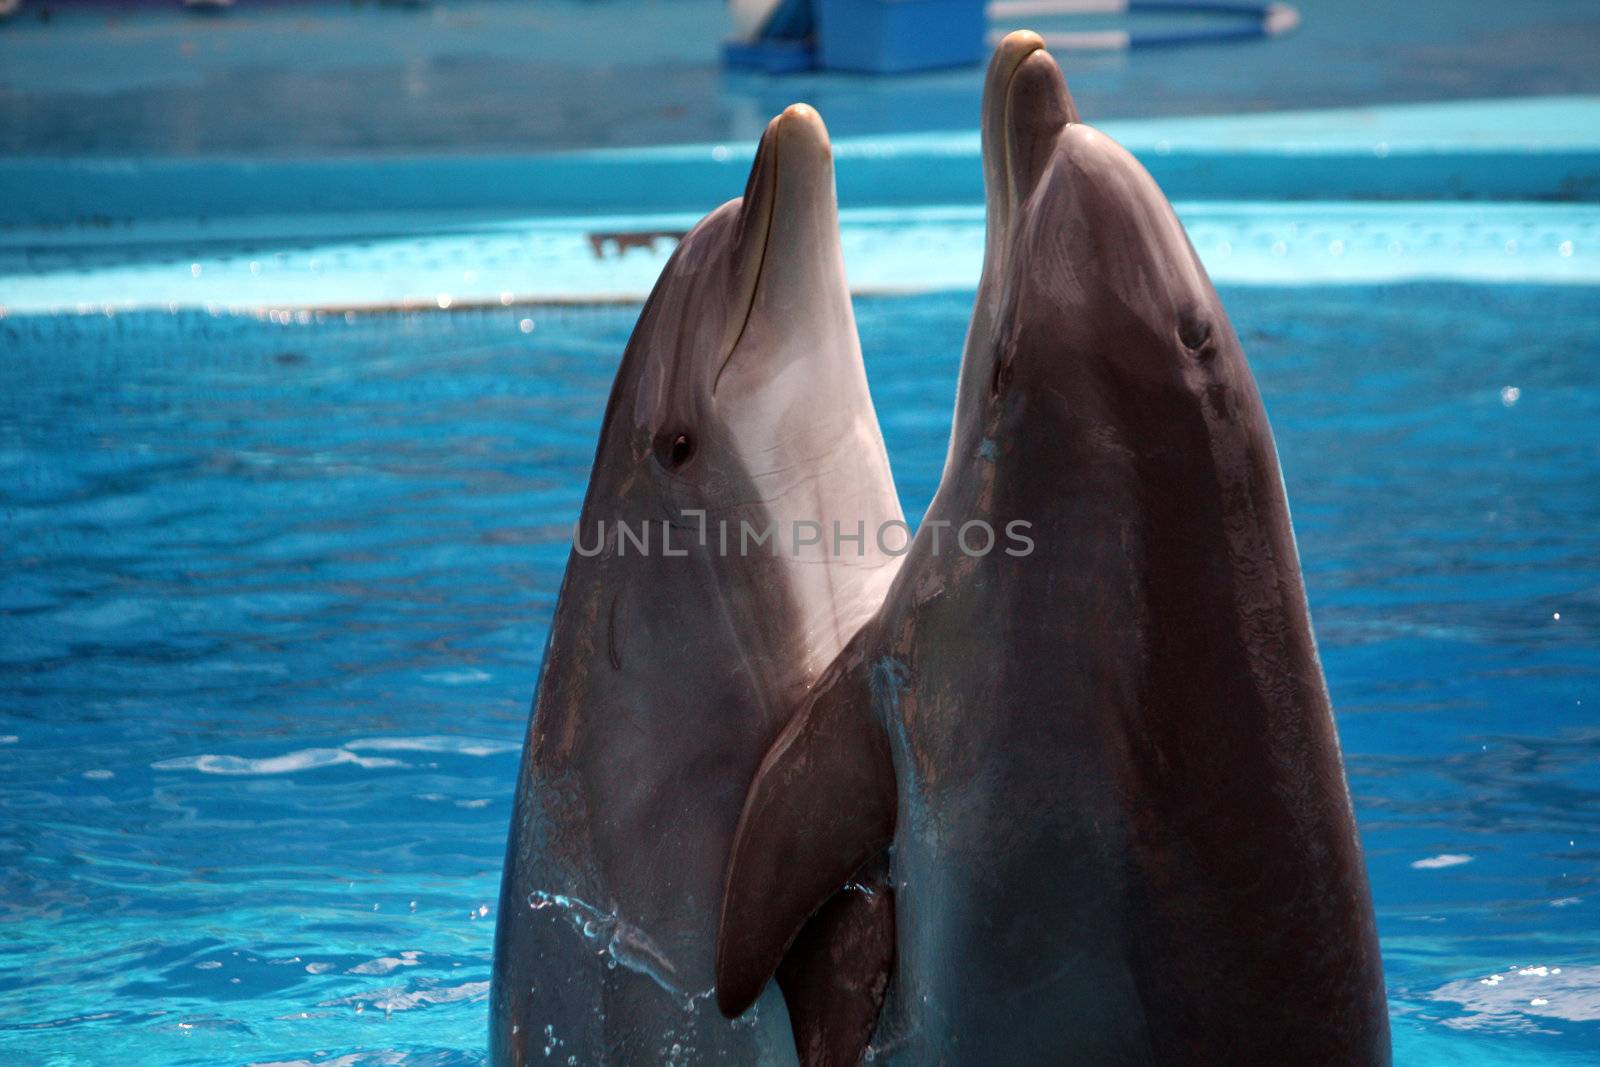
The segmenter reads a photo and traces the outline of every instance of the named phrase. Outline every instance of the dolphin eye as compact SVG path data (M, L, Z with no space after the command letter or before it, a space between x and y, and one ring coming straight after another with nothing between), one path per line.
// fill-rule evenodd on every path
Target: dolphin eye
M657 435L654 452L657 460L665 469L676 469L683 466L692 457L694 450L693 440L684 432L673 433L669 432Z
M1198 353L1205 347L1211 338L1212 329L1210 321L1193 313L1181 316L1178 326L1178 337L1182 344L1191 351Z

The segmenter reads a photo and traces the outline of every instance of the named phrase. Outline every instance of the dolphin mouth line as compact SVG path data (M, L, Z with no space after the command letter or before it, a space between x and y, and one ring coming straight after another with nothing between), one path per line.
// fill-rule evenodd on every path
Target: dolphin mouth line
M1019 56L1018 56L1007 75L1002 97L999 134L1001 139L1001 149L998 154L1000 167L1001 188L1009 201L1011 186L1011 165L1009 145L1011 132L1012 96L1015 79L1025 63L1033 55L1047 49L1041 40Z
M777 201L781 144L781 121L772 139L772 152L771 177L767 185L767 196L762 222L760 254L756 265L755 276L750 288L748 301L738 332L719 366L712 385L711 394L715 397L722 375L732 360L748 328L760 288L768 255Z

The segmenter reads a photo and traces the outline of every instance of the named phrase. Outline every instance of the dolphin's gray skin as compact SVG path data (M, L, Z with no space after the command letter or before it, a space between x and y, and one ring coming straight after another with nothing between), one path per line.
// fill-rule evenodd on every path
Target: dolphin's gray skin
M735 1014L753 1000L807 914L863 863L891 844L897 950L889 998L874 1041L881 1058L908 1064L1385 1064L1391 1059L1384 989L1369 893L1270 429L1237 337L1166 199L1132 155L1078 119L1057 66L1033 34L1005 40L993 64L983 114L992 241L964 358L950 460L925 522L879 613L846 648L764 761L740 819L719 930L718 1006ZM1022 520L1034 548L970 557L952 549L952 530L979 518L998 530ZM930 526L950 522L936 556Z
M839 243L831 148L817 113L797 104L768 125L743 198L721 206L684 237L640 315L610 396L587 496L552 626L521 767L499 908L491 1000L491 1057L494 1064L793 1063L796 1055L782 1004L773 996L754 1022L728 1023L710 1006L716 925L728 850L746 789L764 753L824 668L881 601L899 560L881 551L875 531L902 518L864 374ZM829 991L801 986L796 1037L832 1028ZM848 537L863 523L865 539L809 547L792 523L837 520ZM850 929L852 909L875 914L860 895L841 897L839 920L810 944L824 957ZM775 525L777 549L741 542L745 522L756 537ZM643 524L649 528L649 553L635 545ZM818 973L800 960L797 982ZM862 964L881 971L884 956Z

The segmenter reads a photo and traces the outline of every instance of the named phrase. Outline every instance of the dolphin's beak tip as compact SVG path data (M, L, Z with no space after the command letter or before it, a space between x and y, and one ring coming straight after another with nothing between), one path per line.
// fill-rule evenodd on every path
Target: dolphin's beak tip
M1018 90L1031 78L1047 84L1051 79L1051 72L1059 71L1059 67L1052 55L1046 49L1037 49L1020 58L1013 72L1013 76L1008 88L1013 96L1017 94Z
M1010 109L1013 121L1050 126L1081 121L1076 106L1059 65L1050 52L1041 47L1021 56L1014 68L1007 90L1009 100L1029 99L1029 106L1024 110Z
M825 155L831 157L831 144L826 126L820 114L810 105L803 103L795 103L790 105L773 121L785 144L801 143L818 150Z
M833 153L827 129L819 113L812 106L795 102L774 118L769 126L767 140L771 146L775 185L784 191L780 194L786 197L801 196L814 199L823 185L831 186L833 178Z
M1019 29L1007 33L997 47L997 55L1023 55L1045 47L1045 43L1041 35L1030 29Z
M993 88L1004 89L1020 64L1030 55L1046 47L1043 38L1036 32L1024 29L1010 32L996 46L991 62L988 81Z
M798 122L813 121L820 125L821 121L820 115L810 105L803 102L797 102L790 105L780 114L779 118Z

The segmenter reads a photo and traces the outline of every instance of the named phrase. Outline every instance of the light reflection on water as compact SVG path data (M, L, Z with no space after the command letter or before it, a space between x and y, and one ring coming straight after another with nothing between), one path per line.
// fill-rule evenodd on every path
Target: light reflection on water
M527 706L609 382L636 308L533 313L455 314L296 325L191 316L0 320L0 1048L7 1062L478 1064L505 821ZM1225 292L1273 417L1377 896L1401 1063L1584 1062L1600 1040L1600 728L1595 721L1600 487L1600 301L1592 289L1419 287ZM920 515L938 479L969 295L865 301L857 307L879 410L909 514Z

